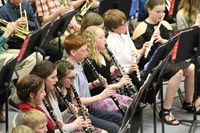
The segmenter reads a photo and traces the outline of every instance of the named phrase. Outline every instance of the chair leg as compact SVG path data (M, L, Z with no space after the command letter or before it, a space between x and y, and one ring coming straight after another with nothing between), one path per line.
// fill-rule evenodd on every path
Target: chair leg
M181 103L185 102L184 101L184 92L182 92L182 91L179 87L178 92L178 93Z

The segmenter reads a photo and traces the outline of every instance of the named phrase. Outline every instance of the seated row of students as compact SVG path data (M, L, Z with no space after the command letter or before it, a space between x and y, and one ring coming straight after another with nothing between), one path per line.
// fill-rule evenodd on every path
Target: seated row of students
M30 32L37 29L36 19L33 12L32 8L27 1L22 1L10 0L1 8L0 13L0 18L8 22L14 22L16 23L9 24L7 25L7 29L6 34L10 33L9 34L9 35L4 36L4 39L2 36L1 42L2 46L7 43L8 47L4 54L1 54L1 68L5 62L5 58L7 60L12 57L17 57L17 56L22 45L24 40L20 38L15 36L10 36L16 28L17 27L23 27L27 25ZM52 3L52 1L40 1L36 0L38 1L34 1L37 6L37 12L40 19L43 24L49 22L49 21L53 22L56 19L61 15L64 14L71 9L68 5L64 5L62 7L59 1L58 1L54 3L58 5L56 6L51 6L56 8L48 8L49 4L47 3ZM53 62L57 61L57 60L61 59L62 51L60 52L58 47L54 45L50 45L46 44L42 46L42 48L38 54L38 62L42 60L45 56L50 56L49 60ZM17 66L22 67L19 77L19 79L20 79L29 73L35 65L36 63L36 58L35 54L32 54L32 55L28 57L21 63ZM16 90L13 91L15 91L10 100L9 99L9 104L10 104L17 109L17 106L20 102L16 94ZM85 2L84 0L78 0L71 3L75 8L77 8ZM76 22L74 18L70 25L74 27L73 28L77 30L79 29L79 25ZM20 12L23 12L23 10L26 10L27 18L20 16ZM3 113L0 118L0 121L4 122L5 120ZM100 2L95 2L93 6L94 8L98 6ZM22 11L19 10L19 6L20 2L22 7ZM3 101L1 105L2 107L4 102ZM0 34L3 34L2 30ZM18 31L16 32L20 32L22 31ZM42 55L40 53L41 51Z
M155 50L159 45L157 44L162 44L166 42L170 38L173 36L172 28L166 21L162 21L162 24L159 30L159 33L154 33L155 28L161 19L164 13L165 5L164 1L149 1L147 0L146 5L149 16L145 21L138 25L136 29L133 34L134 41L137 48L143 48L138 52L132 53L137 56L140 60L139 65L141 70L147 62L151 59L150 58ZM179 86L183 76L187 77L185 81L186 97L185 101L183 104L183 108L189 112L193 111L191 104L193 96L194 88L194 65L184 62L176 64L169 63L166 69L166 73L165 74L167 79L170 79L169 82L167 91L164 105L165 109L164 112L165 120L168 124L177 125L179 124L179 121L174 118L170 111L171 106L173 98ZM128 36L124 34L126 31L126 18L124 14L118 10L109 10L104 15L104 20L105 26L109 31L107 41L108 46L114 54L122 66L129 68L133 64L131 60L131 56L132 52L130 47L134 47L131 41L127 41ZM145 49L151 45L149 41L153 34L153 36L156 44L152 47L149 55L147 59L141 58L144 53ZM121 49L127 45L131 45L126 47L128 51L124 52L121 52ZM124 61L125 59L130 60L125 62ZM129 62L129 65L126 63ZM175 88L174 90L174 86L176 86ZM126 37L126 39L123 38Z
M8 49L8 50L4 48L7 42L9 37L12 35L16 28L16 22L10 22L12 23L8 23L5 29L5 31L2 36L1 34L0 41L0 66L1 68L11 59L17 58L18 54L19 54L20 50L14 49ZM20 68L20 74L18 78L20 79L25 76L29 74L37 62L42 61L42 55L40 54L38 54L38 60L36 60L36 54L35 52L29 56L25 59L16 65L16 68ZM5 102L6 98L4 93L0 94L5 98L2 98L0 104L0 122L5 122L5 118L3 114L3 106ZM18 99L17 97L16 90L12 96L12 99L16 101L16 103Z
M163 44L174 35L174 34L171 27L167 21L162 21L160 28L159 28L158 32L154 32L156 28L156 27L164 14L165 6L165 2L161 0L160 1L152 0L147 0L146 5L147 10L149 14L149 17L144 21L139 24L136 28L133 33L132 39L134 40L135 45L139 48L141 48L145 42L147 42L153 37L155 41L154 42L153 46L152 46L147 58L142 58L141 57L139 66L142 68L144 67L144 64L148 62L153 54L153 53L159 46ZM183 75L185 78L185 87L184 85L185 93L185 101L183 104L183 108L187 110L189 112L193 112L192 104L194 89L194 66L193 64L183 61L179 63L173 63L169 62L165 69L163 76L165 78L169 80L165 97L164 108L164 121L169 124L174 125L178 125L179 121L175 119L171 112L171 110L172 102L176 92L180 85Z
M129 41L125 43L124 41L127 41L127 36L124 34L126 30L126 21L125 15L121 12L117 10L109 10L104 16L105 26L109 31L107 42L109 47L114 54L116 57L120 56L125 53L116 52L116 46L121 46L123 43L123 47L130 44L130 47L127 47L126 51L123 59L129 60L127 66L127 62L122 62L125 61L117 58L120 63L124 68L128 68L128 71L125 72L131 72L137 71L138 67L136 63L132 63L131 56L132 54L137 56L139 60L146 48L151 45L148 41L151 37L154 31L155 25L152 25L151 30L151 34L148 34L148 39L143 40L139 43L135 42L136 46L140 46L141 50L136 51L133 44ZM193 80L193 73L194 67L191 65L184 62L179 65L169 64L170 72L173 71L170 75L166 74L171 81L168 86L168 88L175 84L176 88L178 88L181 79L183 74L188 77L186 81L187 83L186 89L192 89L189 91L185 91L189 93L187 94L186 92L185 107L188 111L192 111L191 104L193 92L193 88L189 88L188 86L192 86ZM82 71L81 65L77 63L84 61L83 60L87 55L87 47L81 43L79 46L74 45L71 49L66 46L65 48L70 56L69 56L68 60L73 63L76 64L75 67L78 71L79 76L84 79L80 80L77 74L75 80L75 88L80 89L80 83L86 86L84 88L84 93L78 89L78 92L81 97L85 97L90 96L89 92L88 84ZM147 23L141 23L138 27L142 25L142 28L144 33L148 27L146 27L141 24L157 24L160 20L160 19L163 14L163 6L164 4L162 0L157 3L153 0L154 1L147 1L147 6L149 17L146 19ZM180 123L176 120L173 120L173 116L170 112L171 105L173 96L177 89L172 89L168 89L170 94L167 95L165 101L167 102L165 108L165 121L170 124L176 124ZM81 101L86 105L98 100L100 96L104 96L100 98L102 99L109 96L114 94L114 91L112 89L107 89L95 97L87 98L82 98ZM169 35L163 35L162 39L158 33L154 33L153 37L155 38L156 42L163 43L169 39ZM160 29L160 33L162 34L166 29L166 31L170 30L170 27L164 20L161 27L165 27ZM138 82L138 87L142 85L143 81L139 82L138 81L134 72L133 76L131 75L132 80L136 85ZM91 83L89 83L89 88L93 88L100 84L98 80ZM141 32L137 33L137 27L133 35L133 39L137 39L139 35L144 35ZM51 80L56 77L54 71L50 73L45 77L41 77L48 80L48 76L52 76ZM56 81L56 79L54 79L50 86L46 86L47 90L52 90ZM97 125L101 122L98 123L97 120L94 120L97 124L93 126L99 127L103 129L110 130L110 129L104 127L104 125ZM121 85L126 84L130 79L125 76L123 80ZM77 36L71 35L66 38L66 40L74 40L75 37L80 38ZM109 41L113 34L114 40L117 40L115 44ZM47 94L47 99L54 97L54 93ZM97 29L98 33L93 33L93 35L98 35L96 34L102 33L100 29ZM100 55L99 58L104 66L105 63ZM92 111L91 106L90 105L89 112L95 116ZM41 69L37 69L39 77L41 73ZM117 131L119 127L116 125L114 125L115 131ZM113 14L115 16L119 16L119 18L114 19L112 18ZM59 119L62 119L60 113L58 112ZM67 42L71 45L76 42ZM174 82L173 77L179 82ZM110 45L114 45L115 49ZM140 60L141 63L146 62ZM92 124L93 123L92 116L91 117ZM79 41L84 44L84 41ZM142 44L146 44L142 47L141 46ZM93 55L92 50L90 55ZM115 25L109 25L111 24L117 24ZM98 40L96 38L96 43ZM140 69L143 65L139 67ZM182 68L183 70L178 70ZM163 31L161 29L165 29ZM79 55L83 54L83 56ZM111 88L111 86L107 87ZM119 123L116 124L120 125ZM152 55L152 53L149 54ZM184 69L183 68L188 68Z

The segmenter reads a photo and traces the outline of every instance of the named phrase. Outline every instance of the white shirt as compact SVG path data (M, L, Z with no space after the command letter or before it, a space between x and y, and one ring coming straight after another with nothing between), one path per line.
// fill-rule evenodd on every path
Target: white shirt
M131 65L133 62L131 54L131 51L136 50L137 50L134 44L131 39L128 35L124 34L119 35L119 34L113 32L109 32L109 34L106 40L108 47L114 55L118 62L123 68L126 73L128 73L128 70Z

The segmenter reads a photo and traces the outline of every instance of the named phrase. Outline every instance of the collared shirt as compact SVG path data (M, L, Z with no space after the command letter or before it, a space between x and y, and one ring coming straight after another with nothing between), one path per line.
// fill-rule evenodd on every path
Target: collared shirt
M5 20L9 22L13 22L20 18L20 15L19 6L17 6L14 4L10 2L8 2L1 8L0 9L0 19L1 19ZM29 30L33 30L37 29L37 24L35 18L35 16L33 12L32 8L28 2L24 1L22 4L22 9L25 9L27 14ZM8 42L9 48L17 48L17 49L21 48L22 42L23 44L23 39L19 38L15 36L8 38ZM3 34L2 30L0 33L1 34ZM1 23L0 25L2 25Z
M48 16L55 12L58 8L59 6L60 8L60 4L58 0L36 0L36 4L37 12L39 17L46 16L46 15Z
M106 40L108 47L112 52L119 63L123 68L126 73L127 73L129 68L133 62L132 58L131 53L132 50L136 50L135 46L131 39L126 34L122 34L120 35L116 33L112 32L109 32L109 34Z

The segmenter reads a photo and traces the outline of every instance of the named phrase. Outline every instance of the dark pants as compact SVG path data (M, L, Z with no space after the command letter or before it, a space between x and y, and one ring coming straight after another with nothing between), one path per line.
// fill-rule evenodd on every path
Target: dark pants
M50 44L44 44L41 48L45 51L46 55L46 56L50 56L49 61L53 62L54 63L62 58L63 55L63 51L62 47L60 51L59 48L59 46L58 45Z
M109 133L117 133L121 125L123 118L121 114L113 112L102 110L91 107L87 108L89 109L89 119L91 120L92 124L93 125L98 128L106 130Z

